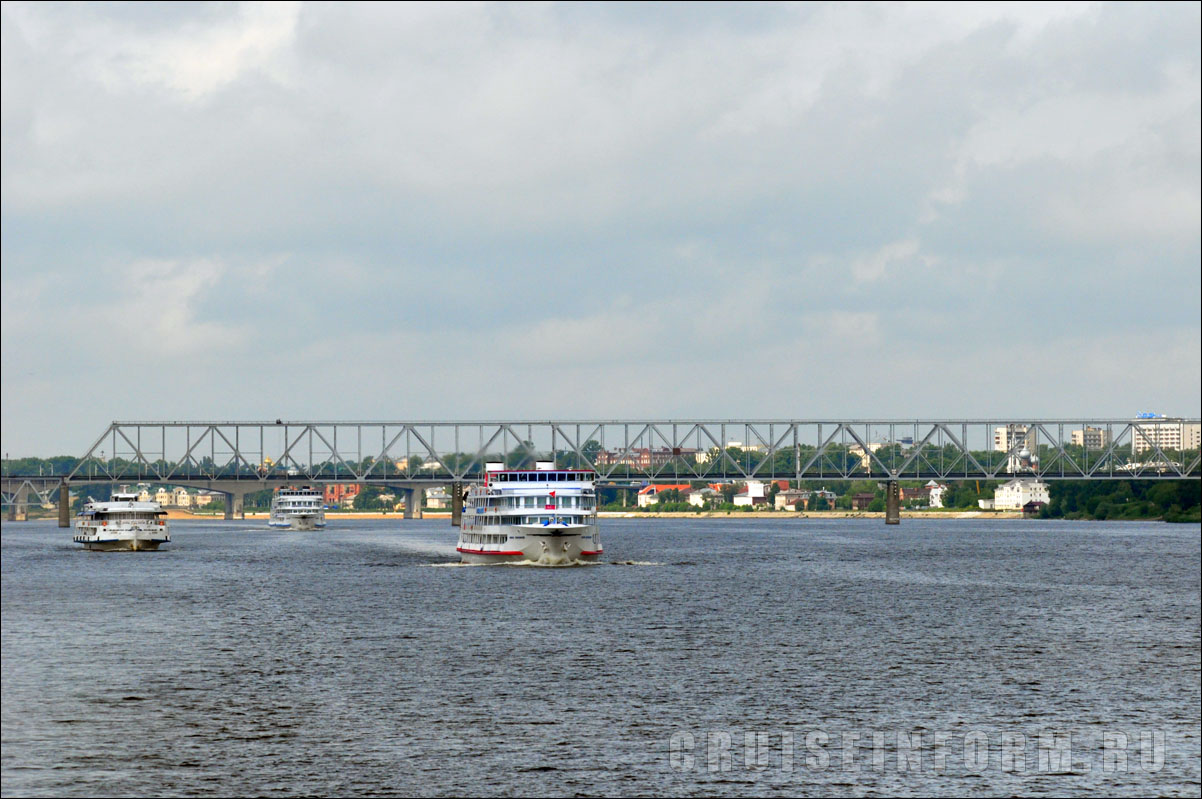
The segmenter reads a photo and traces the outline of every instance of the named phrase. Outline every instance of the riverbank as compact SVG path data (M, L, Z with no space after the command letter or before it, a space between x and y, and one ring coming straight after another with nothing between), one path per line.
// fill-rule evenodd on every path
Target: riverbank
M781 511L713 511L691 512L602 511L597 514L601 518L662 518L677 519L700 518L727 519L794 519L799 518L832 519L848 518L883 519L885 514L880 512L836 510L832 511L793 512ZM923 511L901 510L901 518L943 519L1023 519L1022 511ZM326 512L327 522L335 522L340 519L404 519L403 512ZM223 520L223 514L199 514L177 509L168 510L168 519L205 520ZM451 514L447 511L425 511L422 518L450 518ZM266 519L269 513L257 511L245 513L245 519Z
M672 518L676 519L699 518L736 519L749 518L761 519L770 518L790 519L801 518L830 519L851 518L882 519L886 516L884 512L836 510L830 511L796 512L780 511L757 511L647 512L636 511L624 512L599 512L600 518ZM901 510L899 518L946 519L1023 519L1022 511L921 511Z
M334 512L326 511L326 517L327 521L342 519L404 519L404 512ZM220 512L216 513L194 513L179 509L167 509L167 519L194 520L224 520L224 514ZM266 511L249 511L245 513L245 519L267 519L270 513ZM435 511L423 513L423 518L450 518L450 511Z

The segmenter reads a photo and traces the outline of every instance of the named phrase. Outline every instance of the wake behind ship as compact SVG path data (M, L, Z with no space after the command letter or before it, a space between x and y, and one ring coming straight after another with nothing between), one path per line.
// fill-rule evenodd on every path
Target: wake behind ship
M531 561L546 564L562 564L596 560L603 552L596 519L595 471L554 469L552 464L539 462L534 470L502 470L499 464L488 464L484 484L473 487L467 495L457 549L464 563L498 563Z

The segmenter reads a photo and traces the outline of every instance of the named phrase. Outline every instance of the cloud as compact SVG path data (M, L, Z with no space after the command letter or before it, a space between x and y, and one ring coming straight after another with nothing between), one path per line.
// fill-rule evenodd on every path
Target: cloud
M1200 48L1198 6L1089 4L664 6L371 4L60 5L5 3L1 16L3 280L6 418L41 419L53 405L54 367L94 381L98 362L71 342L106 324L140 354L172 346L184 360L152 398L116 398L106 414L280 415L279 403L294 415L448 415L740 413L967 413L1005 401L1068 411L1085 396L1112 399L1108 412L1127 413L1132 395L1103 366L1077 371L1084 341L1111 341L1114 371L1136 372L1168 412L1198 407L1187 346L1173 346L1149 375L1133 342L1200 338ZM1046 356L1038 392L1006 392L1007 380L981 370L1003 340ZM307 372L283 367L299 355L342 387L314 390ZM465 373L485 359L491 382L465 390ZM37 422L4 428L7 440Z
M185 262L170 260L141 260L124 267L115 290L107 292L106 303L93 307L88 313L96 327L114 329L125 340L147 340L171 353L182 355L219 351L246 342L247 332L245 328L198 319L198 305L205 296L215 291L226 271L224 264L206 259L198 259Z
M852 274L857 281L866 282L878 280L885 276L887 270L891 264L912 259L919 251L920 243L915 237L888 244L869 255L855 260L851 267Z

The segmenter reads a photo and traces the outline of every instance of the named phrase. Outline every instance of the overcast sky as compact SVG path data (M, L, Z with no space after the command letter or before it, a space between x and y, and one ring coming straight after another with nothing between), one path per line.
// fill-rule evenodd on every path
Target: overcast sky
M1200 414L1200 4L1165 5L434 5L87 5L3 4L2 302L4 451L17 455L81 454L112 419L402 419L712 417L1130 416L1139 411Z

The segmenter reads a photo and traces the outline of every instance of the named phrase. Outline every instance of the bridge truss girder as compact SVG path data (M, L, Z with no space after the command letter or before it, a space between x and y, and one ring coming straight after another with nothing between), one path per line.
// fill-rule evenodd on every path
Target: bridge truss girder
M1167 450L1166 425L1178 425L1181 440L1199 420L1041 419L983 419L975 420L687 420L419 422L392 421L164 422L112 422L65 478L72 482L191 483L204 480L269 485L285 482L443 484L481 479L487 461L500 461L510 468L530 468L536 460L553 460L559 468L591 468L608 482L791 480L1006 479L1021 476L1045 479L1199 479L1199 451ZM1022 430L1003 451L994 450L994 430ZM1072 430L1092 430L1099 446L1073 446Z

